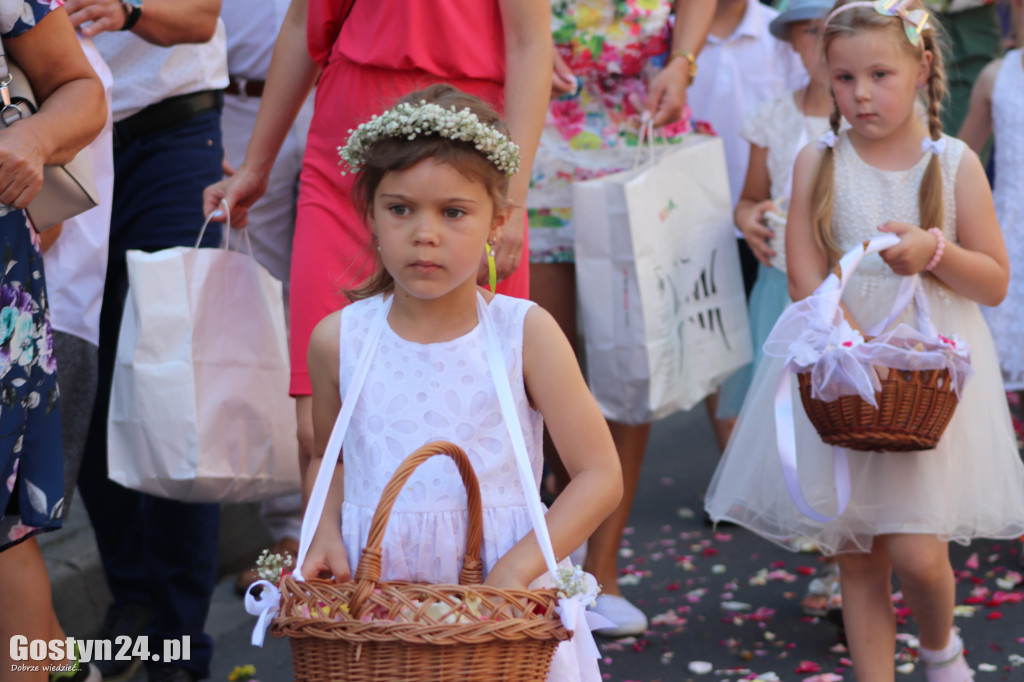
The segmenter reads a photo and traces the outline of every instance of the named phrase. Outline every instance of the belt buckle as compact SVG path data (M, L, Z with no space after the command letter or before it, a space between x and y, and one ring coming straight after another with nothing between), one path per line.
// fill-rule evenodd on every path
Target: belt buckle
M242 77L235 77L234 80L237 85L239 93L238 95L240 99L245 100L249 99L248 87L249 79Z

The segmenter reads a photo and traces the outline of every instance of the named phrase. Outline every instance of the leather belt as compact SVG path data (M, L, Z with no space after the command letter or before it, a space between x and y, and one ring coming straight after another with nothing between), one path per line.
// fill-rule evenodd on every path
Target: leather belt
M139 138L182 124L199 114L214 110L221 110L223 106L223 93L218 90L208 90L189 94L171 97L145 108L123 120L114 124L114 148L119 147Z
M224 90L225 94L244 97L250 97L257 98L262 97L265 85L265 80L248 79L238 76L230 76L230 80L229 84Z

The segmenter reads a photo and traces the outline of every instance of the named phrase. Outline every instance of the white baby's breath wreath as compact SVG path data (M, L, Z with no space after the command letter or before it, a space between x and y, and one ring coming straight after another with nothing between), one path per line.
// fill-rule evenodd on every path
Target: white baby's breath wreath
M477 115L468 109L456 110L454 106L448 109L422 100L419 104L400 103L393 108L350 131L350 136L346 145L338 148L342 163L346 164L350 172L359 172L364 165L369 149L375 142L388 137L403 137L410 140L422 135L438 135L450 139L472 143L498 170L510 176L518 172L520 155L518 146L495 128L480 121Z

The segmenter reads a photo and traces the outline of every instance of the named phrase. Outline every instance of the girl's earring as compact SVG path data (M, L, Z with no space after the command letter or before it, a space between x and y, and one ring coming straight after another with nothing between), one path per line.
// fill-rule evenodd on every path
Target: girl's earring
M488 278L489 286L492 292L495 293L497 280L495 259L493 247L492 243L488 242L485 249L487 257L488 269Z

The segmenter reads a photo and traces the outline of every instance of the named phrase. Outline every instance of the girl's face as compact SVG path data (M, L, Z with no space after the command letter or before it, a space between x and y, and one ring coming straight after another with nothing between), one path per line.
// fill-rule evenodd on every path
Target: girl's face
M821 85L828 85L828 68L824 58L821 38L823 21L819 19L794 22L789 27L789 40L794 50L799 55L805 69L811 78Z
M927 82L932 55L926 51L921 58L916 58L897 40L904 40L898 33L884 29L862 31L851 36L834 38L829 46L827 54L831 85L840 111L856 132L870 139L883 139L914 122L914 105L918 87Z
M486 243L497 238L508 219L508 211L498 212L485 186L466 177L452 165L427 158L407 169L389 172L382 178L375 194L370 223L379 245L383 265L393 277L397 286L417 298L438 299L461 287L475 288L477 273Z

